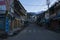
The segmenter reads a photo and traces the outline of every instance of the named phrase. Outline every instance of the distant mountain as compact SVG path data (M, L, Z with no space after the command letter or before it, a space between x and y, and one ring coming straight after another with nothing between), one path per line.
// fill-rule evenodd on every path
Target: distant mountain
M46 11L41 11L39 12L27 12L27 15L33 16L34 15L38 15Z
M45 11L39 11L41 12L37 12L36 14L40 14L44 12Z
M32 16L37 14L34 12L28 12L27 15L31 15Z

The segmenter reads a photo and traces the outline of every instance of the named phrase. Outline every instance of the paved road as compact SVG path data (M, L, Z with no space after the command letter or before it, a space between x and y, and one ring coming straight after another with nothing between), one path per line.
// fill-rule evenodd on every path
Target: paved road
M35 24L30 24L30 25L17 35L13 37L9 37L9 38L5 40L60 40L60 33L56 33L52 31L46 30L48 29L41 28Z

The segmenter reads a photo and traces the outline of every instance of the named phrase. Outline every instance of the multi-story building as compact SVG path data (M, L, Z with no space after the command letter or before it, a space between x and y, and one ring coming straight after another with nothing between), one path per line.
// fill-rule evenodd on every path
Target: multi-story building
M16 31L21 29L22 28L24 27L20 27L24 25L24 21L28 18L27 17L26 11L22 5L19 0L0 0L0 20L1 18L0 23L0 30L2 30L2 34L7 34L11 35L12 34Z
M40 25L41 26L45 25L44 24L45 18L45 11L43 12L38 14L37 17L38 15L36 23Z
M50 14L50 23L49 26L50 24L49 28L51 29L55 29L54 30L60 29L60 2L55 2L57 3L53 4L49 10Z

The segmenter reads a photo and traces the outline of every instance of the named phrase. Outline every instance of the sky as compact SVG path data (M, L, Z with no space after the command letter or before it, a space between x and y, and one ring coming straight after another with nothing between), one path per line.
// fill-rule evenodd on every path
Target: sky
M28 12L38 12L47 10L46 0L19 0L24 7L27 11ZM50 0L50 6L56 2L58 0L52 0L54 1Z

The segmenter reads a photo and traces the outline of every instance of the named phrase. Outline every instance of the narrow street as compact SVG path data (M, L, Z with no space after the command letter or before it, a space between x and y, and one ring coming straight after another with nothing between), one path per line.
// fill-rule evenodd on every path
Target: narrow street
M30 0L0 0L0 40L60 40L60 0L32 0L34 1Z
M60 40L60 33L57 33L43 28L41 28L35 24L29 24L31 25L27 25L29 26L27 27L17 35L12 37L10 37L6 40Z

